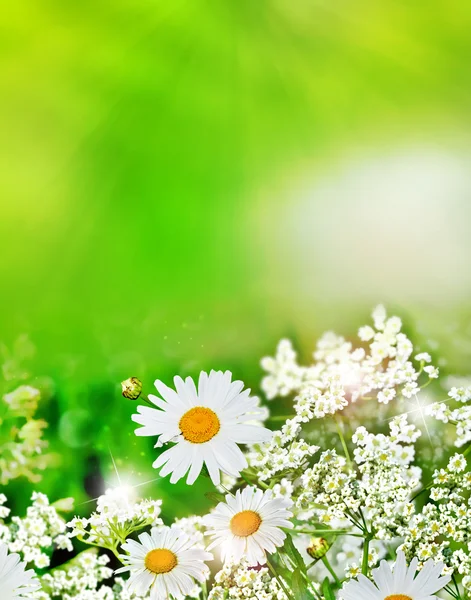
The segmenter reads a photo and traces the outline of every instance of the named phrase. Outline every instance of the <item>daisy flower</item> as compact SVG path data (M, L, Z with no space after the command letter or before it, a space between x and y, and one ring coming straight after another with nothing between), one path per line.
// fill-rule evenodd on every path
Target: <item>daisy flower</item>
M340 597L344 600L358 600L358 598L364 598L368 600L436 600L435 593L444 587L450 581L451 576L441 576L444 564L440 562L435 563L433 559L429 559L415 578L418 561L415 557L407 568L404 552L398 551L396 562L392 571L386 561L382 561L379 568L372 570L374 583L362 575L358 575L358 581L349 581L340 592Z
M8 554L8 550L6 544L0 544L0 598L3 600L20 600L30 597L30 594L40 588L39 582L33 570L25 570L26 564L20 560L19 554Z
M149 399L157 408L138 406L138 414L132 416L133 420L143 426L134 431L139 436L158 436L156 447L168 442L176 442L173 446L162 453L153 464L154 469L161 468L161 475L165 476L172 472L171 483L175 483L188 472L187 484L193 484L205 464L214 485L220 484L220 470L232 477L238 477L240 471L247 467L246 459L237 444L250 444L268 441L272 435L271 431L263 427L246 423L255 419L261 409L257 405L259 399L250 397L250 390L242 391L244 384L240 381L231 381L231 373L211 371L209 375L205 372L201 372L197 389L192 378L188 377L184 381L178 376L174 378L176 392L157 379L155 385L161 397L149 395Z
M139 542L129 539L122 547L128 554L120 556L125 566L117 570L116 573L130 571L130 577L127 583L128 590L141 596L145 596L152 600L167 600L171 597L177 600L183 599L194 589L195 581L205 582L209 570L204 561L213 559L212 554L200 549L194 549L194 542L184 533L180 530L167 527L152 528L151 534L143 533L138 536Z
M221 544L223 560L232 560L238 563L244 556L250 566L265 563L267 550L271 554L276 548L283 545L286 535L280 528L293 526L288 519L293 516L289 509L292 505L292 501L285 498L273 498L271 490L263 491L253 487L246 487L242 492L238 490L235 496L226 495L226 503L219 503L213 512L205 517L205 523L208 528L207 534L212 536L214 540L207 549L210 549Z

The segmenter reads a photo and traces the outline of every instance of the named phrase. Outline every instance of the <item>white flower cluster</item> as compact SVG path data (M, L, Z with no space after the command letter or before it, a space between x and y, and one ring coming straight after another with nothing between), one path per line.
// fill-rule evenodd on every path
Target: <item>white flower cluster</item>
M205 541L206 527L204 523L204 518L200 516L189 516L191 517L176 519L171 526L173 528L178 529L186 534L192 542L193 547L199 549L204 549L206 545Z
M450 458L446 469L436 470L433 477L433 486L431 490L430 499L419 514L414 515L408 525L401 532L405 540L402 547L406 555L411 557L416 556L422 564L429 558L444 562L447 567L448 572L456 571L463 576L462 584L471 593L471 502L470 498L471 482L471 473L467 468L467 462L464 456L460 454L456 454Z
M69 537L76 537L87 544L108 549L116 553L117 547L124 542L130 534L146 527L161 525L162 521L159 516L161 509L161 500L143 500L135 503L132 498L132 490L122 487L118 487L106 491L104 495L99 497L97 503L97 510L88 518L75 518L67 524L71 530Z
M261 383L268 399L295 394L294 408L301 422L334 414L360 398L376 398L380 403L387 404L396 397L398 392L408 399L420 391L418 380L423 371L430 380L438 377L438 369L430 365L425 366L432 358L425 352L414 357L419 364L417 369L411 359L413 344L402 331L402 320L395 316L388 318L384 307L378 306L373 313L374 327L366 326L359 328L359 338L367 347L354 348L352 343L331 332L326 333L319 341L313 356L315 361L313 365L306 367L298 365L295 352L287 339L279 343L275 358L265 357L261 365L268 374Z
M41 579L42 590L35 593L33 597L36 600L114 600L114 593L111 587L104 585L100 587L100 583L105 580L110 579L114 571L108 567L109 557L105 555L98 556L96 549L91 549L81 553L63 567L56 568L50 573L44 575Z
M262 388L268 400L272 400L278 396L285 397L300 389L306 377L306 368L301 366L297 362L297 355L292 346L291 340L283 339L278 343L276 356L274 358L270 357L264 357L261 361L261 366L268 374L262 381Z
M397 535L398 528L407 523L414 509L414 505L408 500L412 491L416 488L420 480L420 469L409 465L414 457L414 443L420 434L413 425L408 425L406 416L400 416L390 422L390 436L368 433L364 427L359 427L353 437L353 441L357 446L354 451L354 459L357 469L350 465L344 457L338 456L334 449L321 454L319 462L305 472L302 477L302 491L297 500L298 507L305 512L304 519L316 516L321 522L328 524L337 519L348 520L355 525L359 523L363 526L365 518L369 521L369 527L377 539L389 539Z
M318 518L320 522L327 524L335 520L348 520L350 510L357 511L360 503L355 493L356 489L356 474L350 469L346 469L347 461L334 450L329 450L322 453L317 463L311 468L306 470L302 477L301 492L297 500L297 505L304 515L304 520L308 521L314 517Z
M208 600L238 600L247 598L261 600L287 600L286 596L280 587L276 579L270 575L268 568L264 567L256 568L250 568L243 562L240 564L234 564L228 563L215 575L215 584L208 596Z
M414 444L421 434L413 425L408 424L406 414L393 419L390 423L390 436L369 434L363 427L358 428L352 439L357 446L354 452L354 458L361 476L359 480L359 495L363 502L373 530L377 539L389 539L395 536L400 525L409 518L415 509L409 499L411 494L420 485L421 471L419 467L411 465L415 455Z
M460 447L471 441L471 404L452 409L444 402L437 402L427 408L428 414L434 417L438 420L444 423L450 423L456 426L456 436L455 446ZM450 399L465 404L471 400L471 386L452 387L448 394Z
M318 446L309 444L299 436L301 432L301 425L297 417L286 421L281 430L275 431L271 440L265 443L253 445L247 456L247 461L252 471L259 481L276 481L284 476L287 472L301 474L308 465L311 457L319 450Z
M281 340L275 358L265 358L263 388L270 400L277 396L293 396L291 415L277 432L264 428L258 400L229 372L202 372L198 379L174 377L174 390L158 379L155 383L159 396L140 397L144 403L133 418L140 426L136 434L157 437L158 456L153 466L172 483L184 478L191 486L205 467L216 489L206 497L218 503L206 516L189 516L165 526L161 518L161 500L137 500L133 488L117 487L98 497L96 509L89 518L75 518L66 524L59 514L65 501L51 505L45 495L36 493L25 517L10 517L5 497L0 494L0 540L21 557L10 558L4 545L1 558L8 565L21 558L20 571L34 566L42 587L30 597L34 600L159 600L188 598L214 600L267 600L389 598L426 599L447 592L455 600L471 600L471 472L465 459L471 448L441 463L450 451L443 436L440 451L432 453L425 443L415 447L421 432L394 408L393 398L412 398L440 375L427 352L416 353L398 317L388 317L381 305L373 313L373 323L360 328L358 345L329 332L318 341L312 366L300 366L290 341ZM471 441L471 385L449 384L449 401L459 404L435 403L429 412L442 422L457 426L457 447ZM13 425L20 418L33 425L40 392L23 385L2 397ZM55 549L73 550L74 537L93 547L45 573ZM21 459L4 445L0 447L0 469L5 456L7 479L17 472L14 461ZM434 458L432 482L421 488L422 466L428 471L427 457ZM0 566L0 597L13 597L7 581ZM108 556L111 551L123 566L112 574ZM223 565L212 580L209 567L214 558ZM339 438L333 439L334 425Z
M32 504L28 507L26 517L13 516L10 523L6 524L3 520L9 515L9 510L2 505L7 501L5 495L0 495L0 514L2 518L0 525L0 541L6 543L10 552L18 553L26 563L33 563L39 570L48 567L50 563L50 556L54 547L62 549L72 550L72 544L66 533L66 526L65 521L58 513L55 506L50 504L46 495L39 493L34 493L32 497Z

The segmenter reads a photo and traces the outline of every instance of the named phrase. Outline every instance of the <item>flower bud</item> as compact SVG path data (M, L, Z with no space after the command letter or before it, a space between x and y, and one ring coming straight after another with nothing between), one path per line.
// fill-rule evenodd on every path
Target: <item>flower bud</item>
M135 377L131 377L121 383L122 389L122 394L126 399L136 400L140 396L142 389L142 383L139 379Z
M321 559L327 552L330 546L327 540L321 537L319 538L312 538L309 546L307 549L307 554L314 559Z

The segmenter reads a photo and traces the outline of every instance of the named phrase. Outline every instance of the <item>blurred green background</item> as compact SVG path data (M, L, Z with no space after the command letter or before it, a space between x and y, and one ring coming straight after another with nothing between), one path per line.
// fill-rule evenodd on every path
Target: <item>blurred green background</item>
M119 381L133 374L143 379L148 393L157 377L169 383L174 374L196 375L201 368L227 368L257 391L261 374L258 358L273 351L277 338L290 335L307 358L317 335L330 327L351 336L377 302L386 302L447 358L450 372L465 373L470 369L471 345L470 293L471 141L471 5L460 0L331 2L299 0L112 1L17 0L0 8L0 239L0 338L10 347L19 334L28 334L38 350L29 367L45 390L43 413L50 422L48 437L61 459L37 487L54 498L70 495L85 503L94 477L114 483L110 450L123 476L135 484L154 479L152 440L135 438L129 417L135 407L120 397ZM142 487L142 493L163 496L166 516L186 514L205 507L188 506L187 486L158 481ZM34 486L19 480L12 487L15 501L23 504ZM197 490L211 489L202 480Z

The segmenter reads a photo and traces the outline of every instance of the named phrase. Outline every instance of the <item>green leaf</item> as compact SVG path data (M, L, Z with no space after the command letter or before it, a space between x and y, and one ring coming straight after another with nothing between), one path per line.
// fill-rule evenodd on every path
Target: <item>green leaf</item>
M295 546L292 538L290 534L286 531L286 537L282 551L287 554L297 567L305 574L307 573L305 563L301 555Z
M332 590L330 581L328 577L326 577L323 582L322 587L322 592L324 596L325 600L335 600L335 596L333 590Z
M274 571L279 575L283 577L286 581L290 581L292 576L292 572L288 569L284 563L282 553L275 553L270 555L269 559L269 563Z
M292 577L291 586L293 593L295 600L316 600L308 587L308 583L305 578L301 570L298 567L293 573Z

